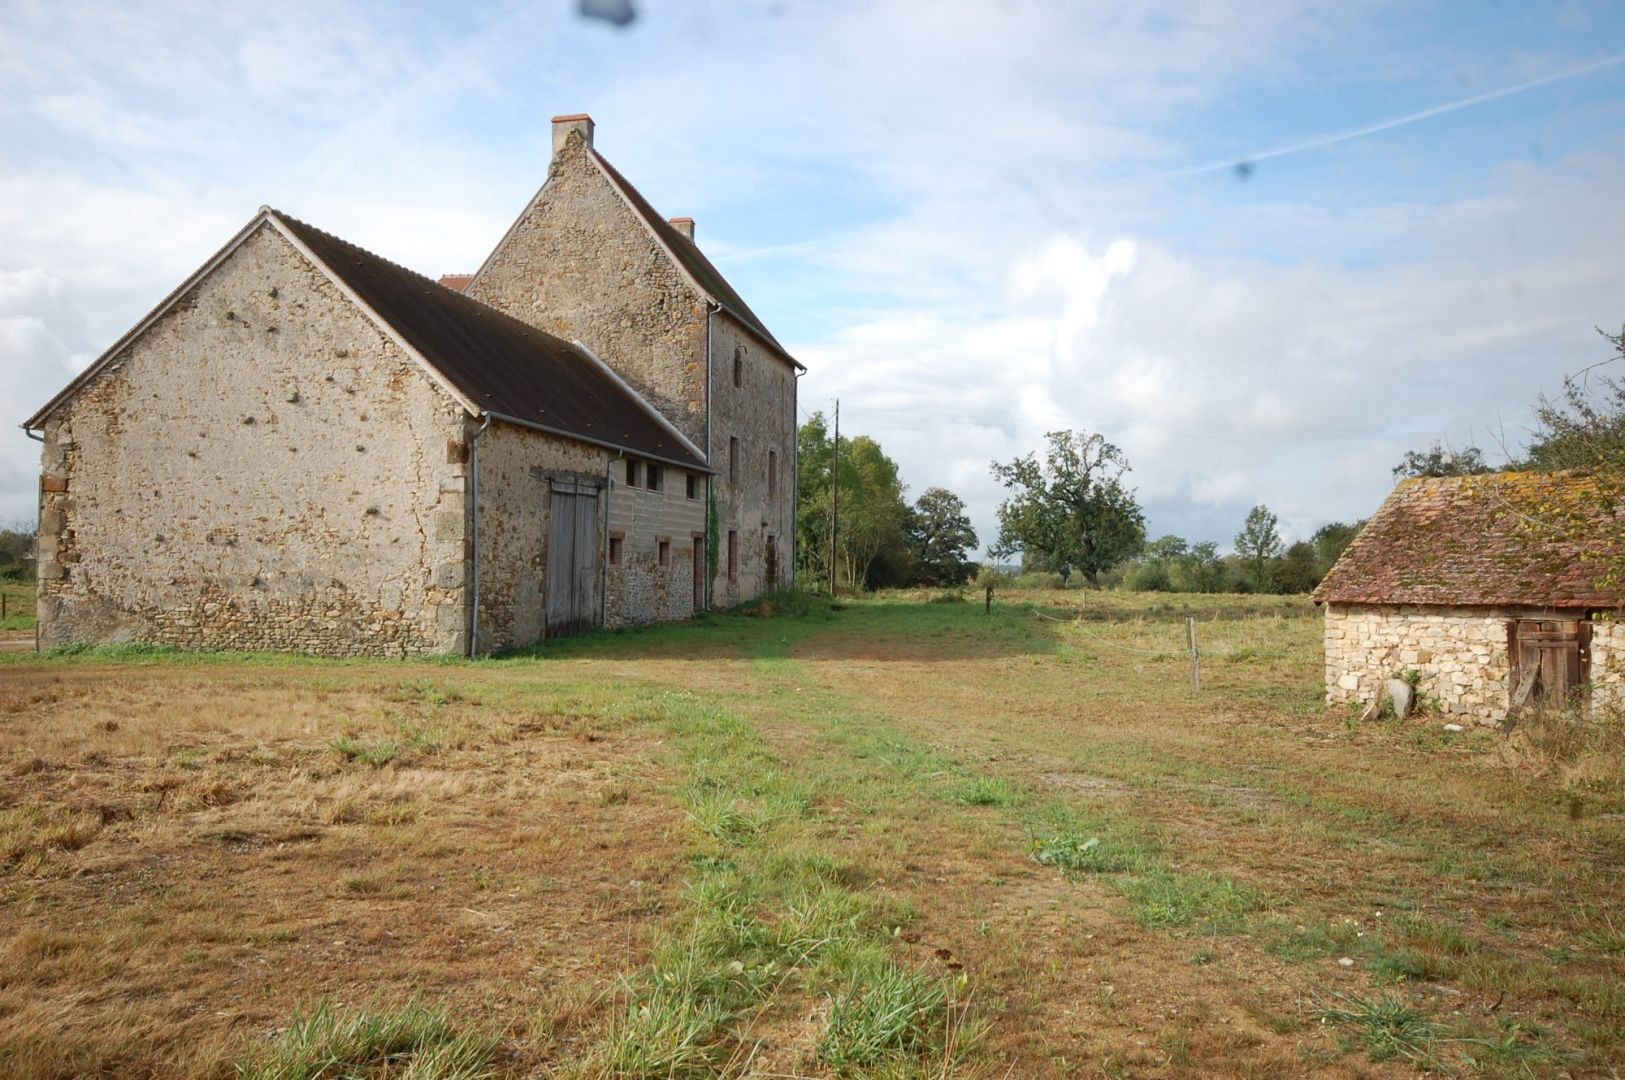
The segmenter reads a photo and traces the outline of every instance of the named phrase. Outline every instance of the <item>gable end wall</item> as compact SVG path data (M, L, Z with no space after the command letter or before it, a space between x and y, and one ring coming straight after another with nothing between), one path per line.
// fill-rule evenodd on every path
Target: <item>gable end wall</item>
M464 412L318 270L269 226L261 227L98 375L49 417L44 430L39 589L41 645L143 641L195 648L293 651L327 655L407 655L465 649L465 466L455 448L463 434Z

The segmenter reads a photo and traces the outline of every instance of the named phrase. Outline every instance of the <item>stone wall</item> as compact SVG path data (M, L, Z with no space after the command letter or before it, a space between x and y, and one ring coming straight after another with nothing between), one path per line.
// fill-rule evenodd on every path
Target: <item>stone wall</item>
M691 474L671 466L662 466L660 491L648 491L646 476L650 462L639 461L639 483L635 486L626 482L625 459L615 461L611 466L610 531L621 543L621 564L608 567L608 621L612 627L689 618L694 614L693 599L694 544L697 538L703 549L705 525L704 474ZM664 566L659 561L660 541L668 542L669 562ZM696 497L689 500L687 478L696 475Z
M1591 666L1592 700L1594 704L1616 708L1625 708L1625 618L1618 613L1611 613L1594 620L1591 634Z
M551 477L560 476L603 485L609 453L602 448L495 421L479 437L480 652L531 645L545 636L545 598Z
M702 445L705 424L704 349L706 301L597 165L582 135L572 134L552 160L546 182L468 288L471 296L562 338L583 341L627 380L697 445Z
M39 587L42 646L136 640L198 648L287 650L328 655L399 655L460 651L464 646L463 467L454 448L462 427L462 410L268 224L260 229L46 421L44 430Z
M1327 604L1324 631L1327 702L1369 704L1389 678L1411 669L1420 673L1419 693L1436 701L1442 712L1486 723L1497 723L1505 717L1509 705L1507 623L1514 619L1574 619L1576 614L1528 609L1495 609L1402 605L1385 607ZM1610 620L1592 623L1590 679L1593 703L1625 700L1625 625Z
M793 563L796 405L796 381L793 366L721 312L712 319L712 443L710 459L717 473L713 480L719 519L719 556L713 590L714 603L724 607L748 601L767 589L767 547L770 537L777 549L778 587L792 583ZM737 531L740 548L739 573L731 580L728 573L727 546L729 530ZM739 476L730 477L730 440L734 436L740 440ZM769 454L776 463L777 481L769 494ZM734 359L739 359L742 387L733 386Z
M579 131L564 132L543 186L471 284L470 295L563 338L583 341L707 453L717 473L710 487L718 508L719 540L711 602L725 607L752 599L767 587L767 544L776 544L779 586L793 581L795 392L794 367L722 312L707 319L709 304L593 160L588 142ZM686 617L691 595L639 563L650 551L629 546L626 570L611 576L612 622ZM741 439L741 475L729 481L729 436ZM730 530L738 534L739 572L728 575L727 541ZM675 563L692 539L674 525L670 531ZM768 496L769 449L777 462L777 490ZM744 387L732 386L734 355L741 356ZM706 446L709 389L710 447ZM698 531L704 532L703 497Z

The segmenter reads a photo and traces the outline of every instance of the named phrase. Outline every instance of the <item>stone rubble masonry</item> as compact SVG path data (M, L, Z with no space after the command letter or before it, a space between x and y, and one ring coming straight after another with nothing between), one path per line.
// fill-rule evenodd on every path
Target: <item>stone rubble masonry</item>
M574 132L553 158L546 183L470 285L469 295L568 341L581 339L698 446L703 445L705 421L704 345L708 304L591 158L590 147Z
M112 363L50 416L43 431L39 606L42 646L139 640L194 648L274 650L329 655L405 656L465 649L465 464L453 450L463 435L464 411L272 228L264 225Z
M1501 722L1509 706L1507 623L1516 618L1575 618L1574 614L1482 608L1408 605L1376 606L1327 604L1324 635L1327 702L1368 704L1388 679L1410 669L1420 673L1420 694L1437 702L1442 712L1488 724ZM1592 703L1625 701L1625 624L1601 620L1592 623L1591 672Z
M717 474L710 482L718 513L717 573L710 590L715 607L749 602L767 588L768 538L776 545L779 586L793 581L795 377L791 364L722 311L708 317L710 305L592 159L583 123L558 125L548 179L469 288L471 296L565 339L583 341L702 449ZM625 568L610 574L608 621L615 626L687 616L692 594L677 583L692 572L692 532L705 532L703 496L695 524L676 469L672 469L663 505L673 511L670 520L654 520L655 504L639 503L637 532L627 532ZM658 535L672 538L671 574L652 574L644 564ZM730 580L726 550L729 530L739 533L739 573ZM729 438L741 439L740 476L729 479ZM769 450L777 460L777 485L768 495ZM743 388L733 386L733 360L741 359ZM712 415L710 445L706 446L707 397Z
M545 595L550 499L549 476L560 475L602 485L610 453L602 448L494 421L479 438L480 652L533 644L545 636Z

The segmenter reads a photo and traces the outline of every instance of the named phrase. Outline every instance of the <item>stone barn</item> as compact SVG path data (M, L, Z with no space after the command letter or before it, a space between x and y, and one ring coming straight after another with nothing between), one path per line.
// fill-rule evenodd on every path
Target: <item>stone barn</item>
M1567 700L1582 694L1595 703L1625 701L1625 590L1616 575L1625 558L1625 520L1617 503L1590 478L1569 474L1498 473L1479 476L1406 479L1396 488L1315 591L1314 600L1325 605L1325 674L1328 702L1372 704L1391 678L1415 671L1420 692L1445 712L1488 724L1503 721L1512 707L1539 700Z
M738 603L792 579L796 364L693 245L592 152L590 120L557 121L545 222L530 209L473 281L452 289L268 207L23 426L42 441L39 600L41 646L128 641L340 655L484 653L586 628L685 618L715 603ZM610 192L562 193L560 177L595 169Z

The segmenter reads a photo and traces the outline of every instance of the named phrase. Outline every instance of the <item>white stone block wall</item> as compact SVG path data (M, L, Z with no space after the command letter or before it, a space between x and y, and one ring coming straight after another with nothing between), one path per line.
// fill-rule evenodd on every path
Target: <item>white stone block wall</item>
M1521 610L1402 605L1380 607L1327 604L1324 631L1327 702L1367 704L1377 696L1388 679L1412 669L1420 674L1419 691L1444 713L1486 723L1498 723L1505 717L1509 702L1508 622L1521 618L1573 619L1577 614ZM1592 622L1590 682L1592 704L1625 703L1625 622L1601 619Z
M1409 670L1420 672L1419 693L1435 701L1442 712L1488 723L1500 721L1508 705L1507 679L1509 670L1506 643L1507 613L1482 609L1414 606L1366 607L1327 604L1324 635L1328 703L1370 703L1390 677Z
M1591 641L1591 666L1592 702L1596 707L1625 708L1625 614L1614 614L1610 617L1599 617L1593 621Z

